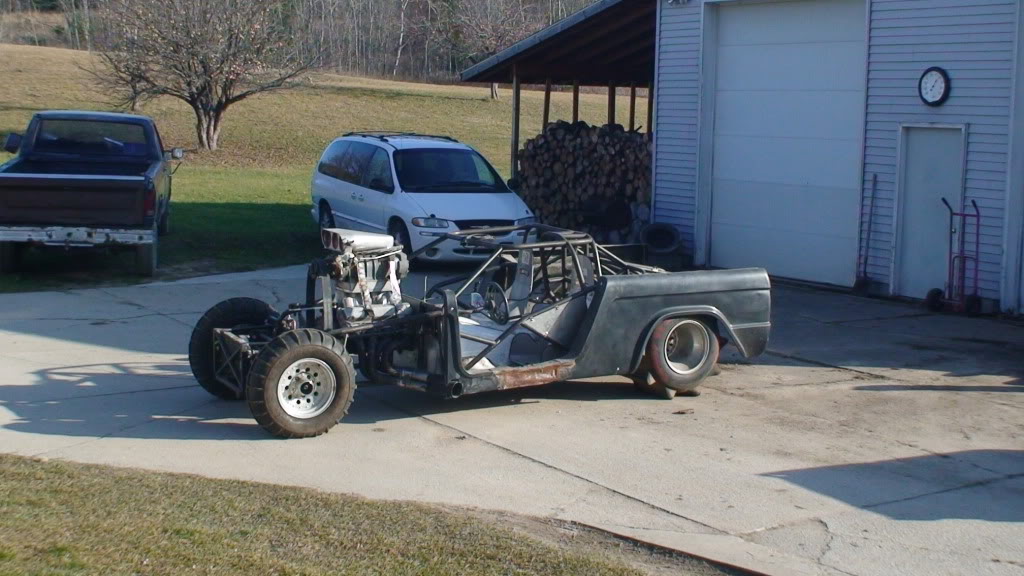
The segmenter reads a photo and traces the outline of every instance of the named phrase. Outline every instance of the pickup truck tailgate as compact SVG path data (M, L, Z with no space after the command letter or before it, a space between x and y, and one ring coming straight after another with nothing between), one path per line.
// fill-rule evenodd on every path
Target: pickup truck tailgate
M10 174L0 173L0 225L97 226L130 227L143 225L145 200L147 185L145 176L131 176L51 175L41 174Z

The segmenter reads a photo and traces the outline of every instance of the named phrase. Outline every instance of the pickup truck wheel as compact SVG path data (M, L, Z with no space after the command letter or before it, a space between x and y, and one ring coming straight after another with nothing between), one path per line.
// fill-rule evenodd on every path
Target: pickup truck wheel
M685 394L694 394L700 383L713 371L719 355L719 340L709 326L700 320L692 318L676 318L663 321L654 329L647 347L646 353L652 375L657 382L669 388Z
M304 329L285 333L270 342L255 359L246 388L246 397L251 411L260 426L275 436L283 438L299 438L319 436L327 432L346 415L353 400L356 384L352 358L338 340L323 331Z
M0 274L7 274L17 271L19 266L24 246L13 242L0 242Z
M153 242L148 244L140 244L136 246L135 264L137 272L141 275L148 277L153 277L156 273L158 261L158 242L155 236Z
M171 233L170 220L170 214L169 210L164 212L159 224L158 231L158 236L166 236Z
M267 324L269 320L277 316L277 312L267 303L253 298L234 298L221 302L208 310L197 323L192 333L189 345L189 362L193 374L201 386L212 395L225 400L241 400L242 396L216 378L216 357L218 350L214 340L214 329L227 329L242 326L259 326Z

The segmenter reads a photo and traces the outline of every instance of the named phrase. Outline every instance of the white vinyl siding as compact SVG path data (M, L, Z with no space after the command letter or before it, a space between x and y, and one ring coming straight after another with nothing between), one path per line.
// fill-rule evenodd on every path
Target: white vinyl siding
M693 247L697 161L700 45L701 41L701 7L699 2L678 6L660 5L659 40L657 63L655 154L654 188L656 192L654 220L677 226L681 231L686 251L692 255Z
M975 199L984 216L981 233L981 285L983 298L999 299L1003 250L1003 221L1006 202L1011 83L1018 0L871 0L867 111L865 136L864 215L869 211L872 175L879 176L872 214L873 220L868 271L871 281L890 284L894 241L893 219L895 186L897 179L897 139L900 124L921 123L967 124L967 163L964 195L966 204ZM930 66L941 66L951 74L952 95L946 104L937 108L926 107L918 98L917 83L922 72ZM865 218L862 228L862 247L867 223Z

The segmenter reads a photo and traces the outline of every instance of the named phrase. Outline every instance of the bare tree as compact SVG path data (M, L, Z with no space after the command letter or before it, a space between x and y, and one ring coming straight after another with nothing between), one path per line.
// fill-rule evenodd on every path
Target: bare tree
M224 114L230 106L256 94L283 88L315 62L307 50L300 54L295 35L290 28L288 2L281 0L110 0L103 14L107 41L102 57L102 69L95 74L107 88L116 92L122 104L132 106L147 98L169 96L185 102L194 110L199 147L213 151L218 148Z

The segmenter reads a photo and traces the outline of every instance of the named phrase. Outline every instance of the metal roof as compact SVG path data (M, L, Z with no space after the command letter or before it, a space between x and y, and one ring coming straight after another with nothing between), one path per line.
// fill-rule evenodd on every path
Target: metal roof
M522 83L540 84L549 79L556 84L570 84L577 80L581 85L600 86L654 83L657 0L600 0L594 4L517 43L464 71L461 75L463 82L512 82L514 68Z

